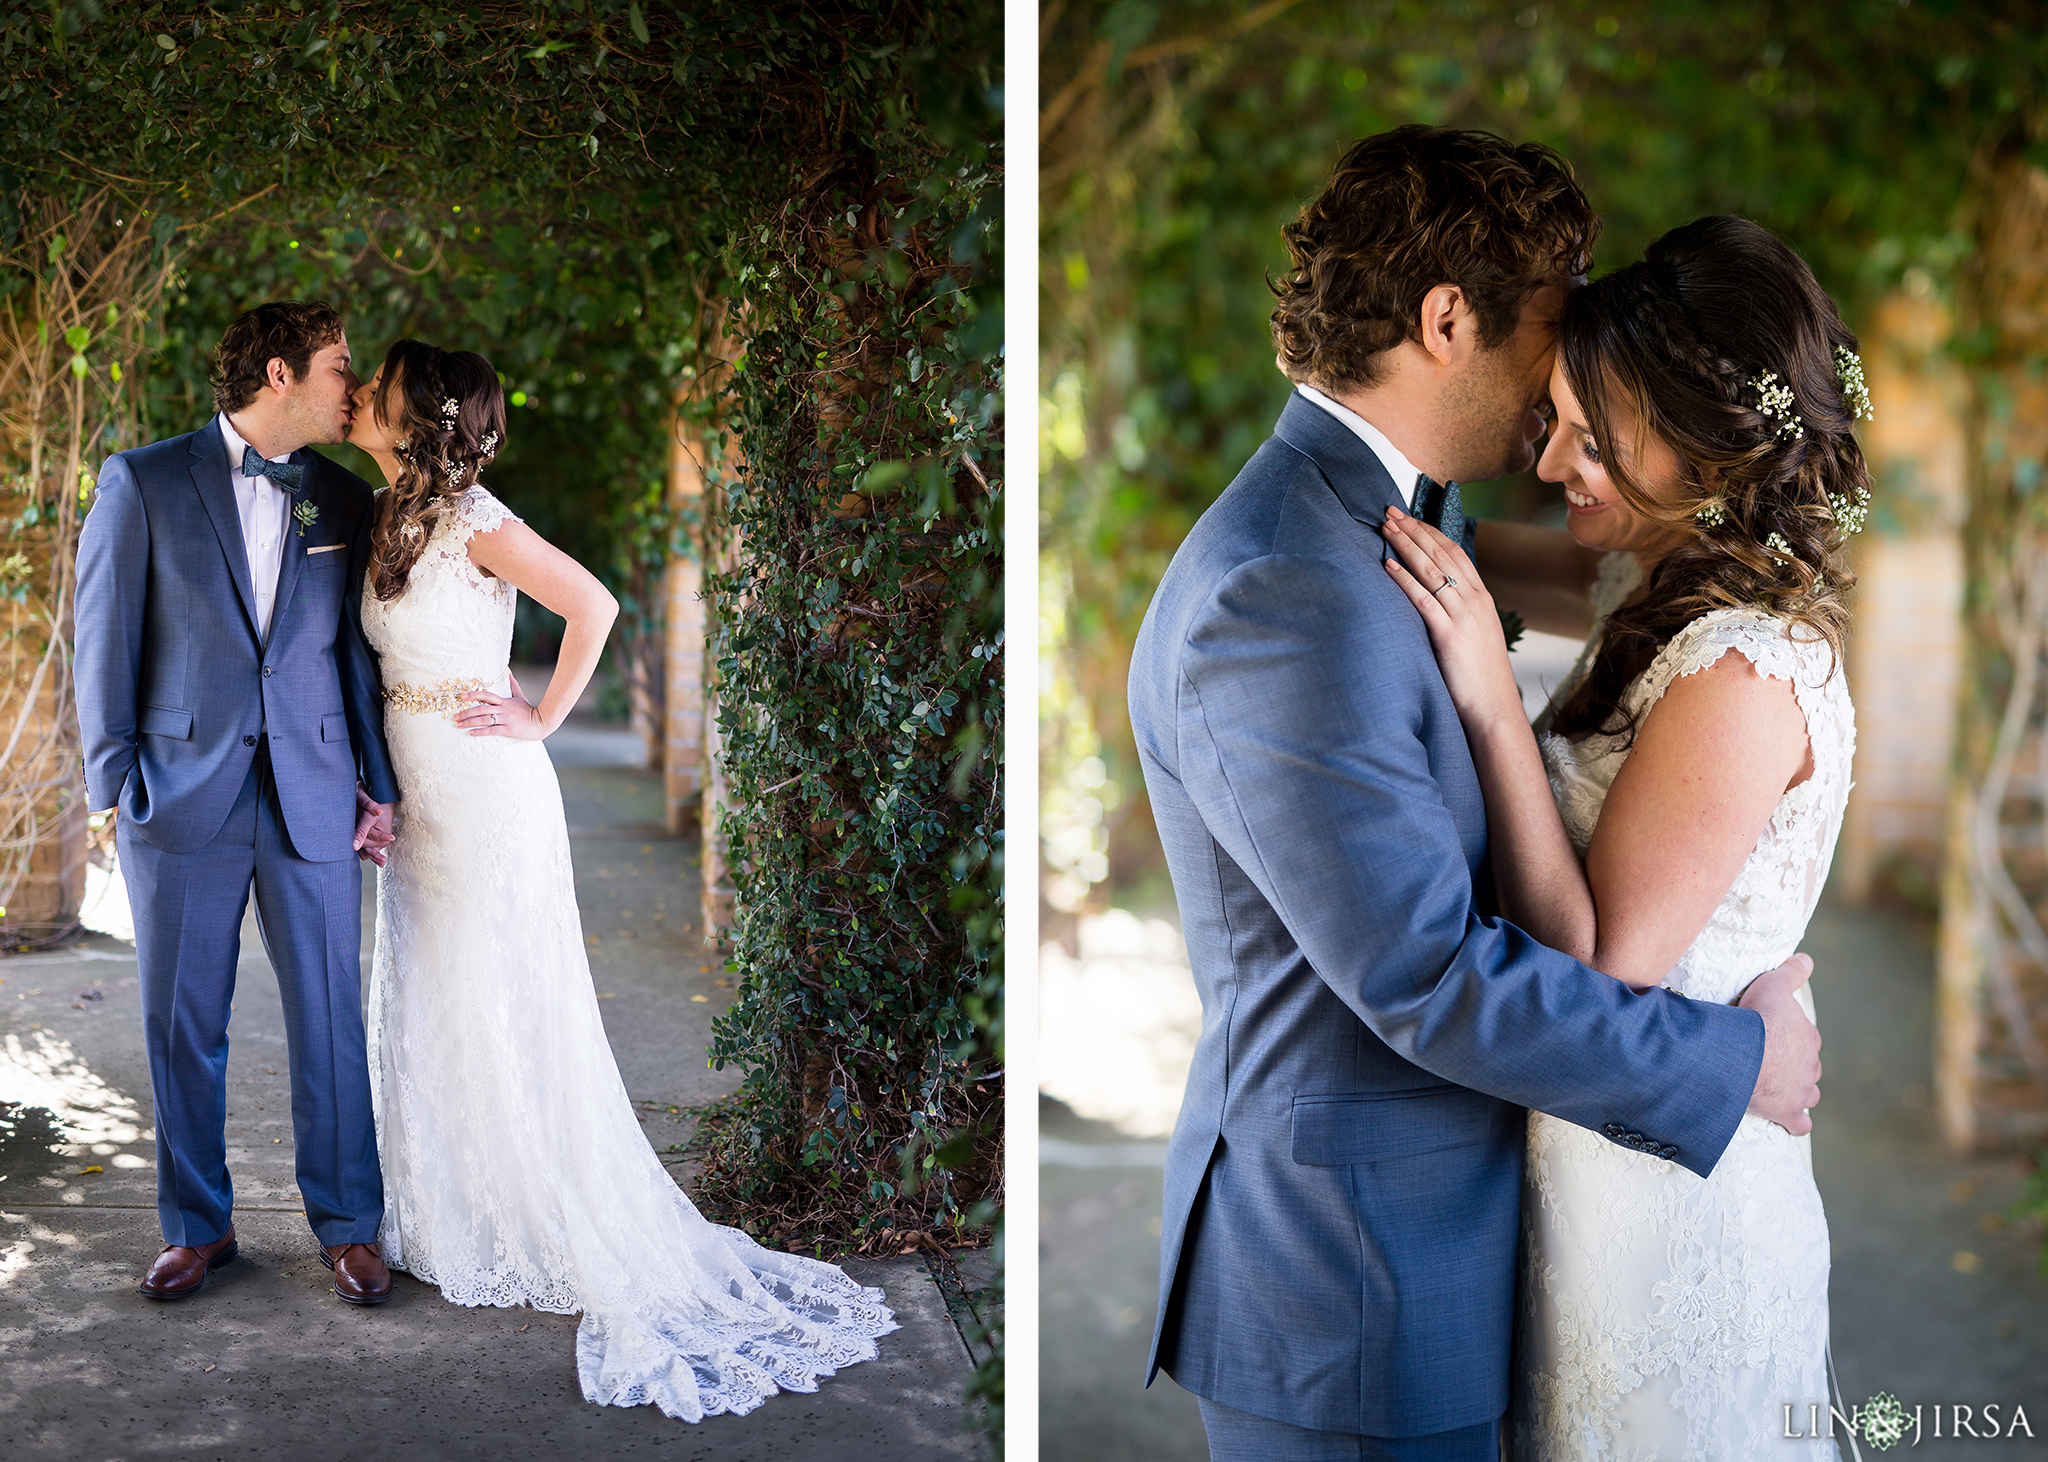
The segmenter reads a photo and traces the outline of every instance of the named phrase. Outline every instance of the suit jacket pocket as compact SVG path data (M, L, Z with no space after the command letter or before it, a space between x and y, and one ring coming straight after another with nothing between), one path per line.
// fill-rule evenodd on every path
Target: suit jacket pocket
M138 729L141 734L156 735L179 740L191 740L193 718L190 712L177 709L144 705L139 712Z
M340 712L323 714L321 718L321 740L325 743L333 743L348 744L349 736L345 714Z
M1443 1086L1410 1091L1300 1095L1292 1103L1292 1158L1296 1164L1312 1166L1345 1166L1491 1142L1513 1109L1509 1104L1470 1088Z

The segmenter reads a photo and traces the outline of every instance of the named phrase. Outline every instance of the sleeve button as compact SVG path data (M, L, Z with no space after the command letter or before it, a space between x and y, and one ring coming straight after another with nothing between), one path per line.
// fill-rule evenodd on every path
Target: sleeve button
M246 735L242 738L244 747L255 747L257 738L253 735Z

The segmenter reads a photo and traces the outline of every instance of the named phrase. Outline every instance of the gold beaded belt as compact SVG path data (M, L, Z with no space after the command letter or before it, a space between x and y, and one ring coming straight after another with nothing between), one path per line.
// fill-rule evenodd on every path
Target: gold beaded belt
M455 713L464 708L470 695L485 688L485 683L481 678L470 677L461 679L448 679L426 686L400 684L385 687L384 694L386 701L396 709L414 713Z

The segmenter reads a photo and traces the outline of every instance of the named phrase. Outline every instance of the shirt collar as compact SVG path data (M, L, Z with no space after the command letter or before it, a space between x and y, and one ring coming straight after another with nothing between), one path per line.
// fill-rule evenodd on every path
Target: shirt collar
M216 416L227 449L232 475L240 476L244 450L251 445L233 428L227 412L221 412ZM278 463L288 463L292 454L288 453L266 459Z
M1418 478L1423 475L1386 436L1364 418L1308 384L1298 383L1295 388L1302 396L1328 412L1357 436L1374 452L1392 479L1404 508L1411 507Z

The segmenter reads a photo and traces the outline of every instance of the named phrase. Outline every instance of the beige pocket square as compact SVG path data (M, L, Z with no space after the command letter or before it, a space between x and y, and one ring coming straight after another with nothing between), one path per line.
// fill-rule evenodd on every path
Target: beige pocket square
M343 544L332 544L314 547L309 547L306 551L308 556L323 553L342 550L349 545Z

